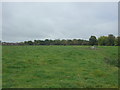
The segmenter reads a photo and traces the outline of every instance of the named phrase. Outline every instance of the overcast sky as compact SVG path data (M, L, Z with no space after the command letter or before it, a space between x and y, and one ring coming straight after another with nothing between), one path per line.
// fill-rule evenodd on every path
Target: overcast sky
M28 40L49 39L71 39L75 38L76 39L80 38L81 39L86 39L88 40L91 35L95 35L97 37L110 34L114 34L116 37L118 34L118 3L109 2L105 3L95 2L97 3L87 2L88 3L79 2L75 3L69 2L64 3L60 2L54 3L56 2L49 2L45 3L41 2L37 3L29 2L24 3L20 2L16 2L7 3L7 2L2 4L2 39L3 41L12 42L16 42Z

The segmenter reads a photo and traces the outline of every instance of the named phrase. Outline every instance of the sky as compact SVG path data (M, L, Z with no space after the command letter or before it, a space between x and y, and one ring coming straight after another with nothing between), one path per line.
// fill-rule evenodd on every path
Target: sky
M101 36L107 36L108 34L112 34L116 36L118 35L118 3L116 2L9 2L5 2L3 3L2 4L2 41L9 42L19 42L31 40L35 40L54 39L83 39L88 40L92 34L93 35L97 37L97 38Z

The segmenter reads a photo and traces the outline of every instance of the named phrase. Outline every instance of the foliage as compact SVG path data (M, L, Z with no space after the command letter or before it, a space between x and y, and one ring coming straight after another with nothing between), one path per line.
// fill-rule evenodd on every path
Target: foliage
M92 45L97 45L97 40L95 36L91 36L89 40L89 44Z
M110 46L114 46L115 38L115 36L111 34L108 35L108 40L107 45Z
M98 38L98 45L105 45L103 46L107 45L108 39L108 37L106 36L102 36Z
M116 37L115 40L114 44L115 42L115 46L120 46L120 37Z
M91 36L89 39L89 41L87 40L77 39L69 40L71 39L64 40L66 39L60 40L61 39L51 40L47 39L43 40L34 40L34 42L30 41L25 41L24 44L27 45L95 45L110 46L115 46L113 45L117 46L120 45L120 41L119 43L120 40L119 39L120 37L115 37L114 35L110 34L107 36L101 36L97 39L95 36Z
M120 37L115 37L114 35L110 34L107 36L102 36L98 38L98 45L109 46L119 46L119 45L118 42L119 44L118 38Z
M30 41L25 41L24 44L27 45L88 45L89 44L87 40L75 39L71 40L67 39L69 40L62 39L64 40L58 40L60 39L52 40L46 39L44 40L34 40L34 42Z
M94 36L92 36L88 39L90 40L76 39L61 39L63 40L57 39L53 40L49 39L41 40L27 41L16 43L12 43L2 42L2 45L88 45L86 46L90 45L94 45L109 46L119 46L120 44L120 37L115 37L114 35L110 34L107 36L100 36L98 39Z
M25 41L25 44L29 45L33 45L33 42L31 41Z

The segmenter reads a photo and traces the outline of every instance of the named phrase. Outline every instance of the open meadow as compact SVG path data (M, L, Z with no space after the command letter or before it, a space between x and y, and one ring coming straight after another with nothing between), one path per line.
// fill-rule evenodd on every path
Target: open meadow
M90 46L59 46L55 45L57 46L3 46L2 49L2 64L3 70L2 77L3 81L2 82L3 88L93 88L97 87L110 88L117 88L118 86L118 69L117 65L118 55L118 47L116 46L98 46L97 49L90 49Z

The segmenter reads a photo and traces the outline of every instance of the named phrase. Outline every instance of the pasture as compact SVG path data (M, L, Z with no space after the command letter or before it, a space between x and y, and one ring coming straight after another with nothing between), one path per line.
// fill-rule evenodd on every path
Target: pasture
M117 88L118 86L118 69L117 65L118 55L118 47L116 46L98 46L96 50L91 50L89 47L91 46L3 46L2 49L2 65L3 69L2 74L2 80L3 78L2 84L3 88L93 88L97 87L101 88Z

